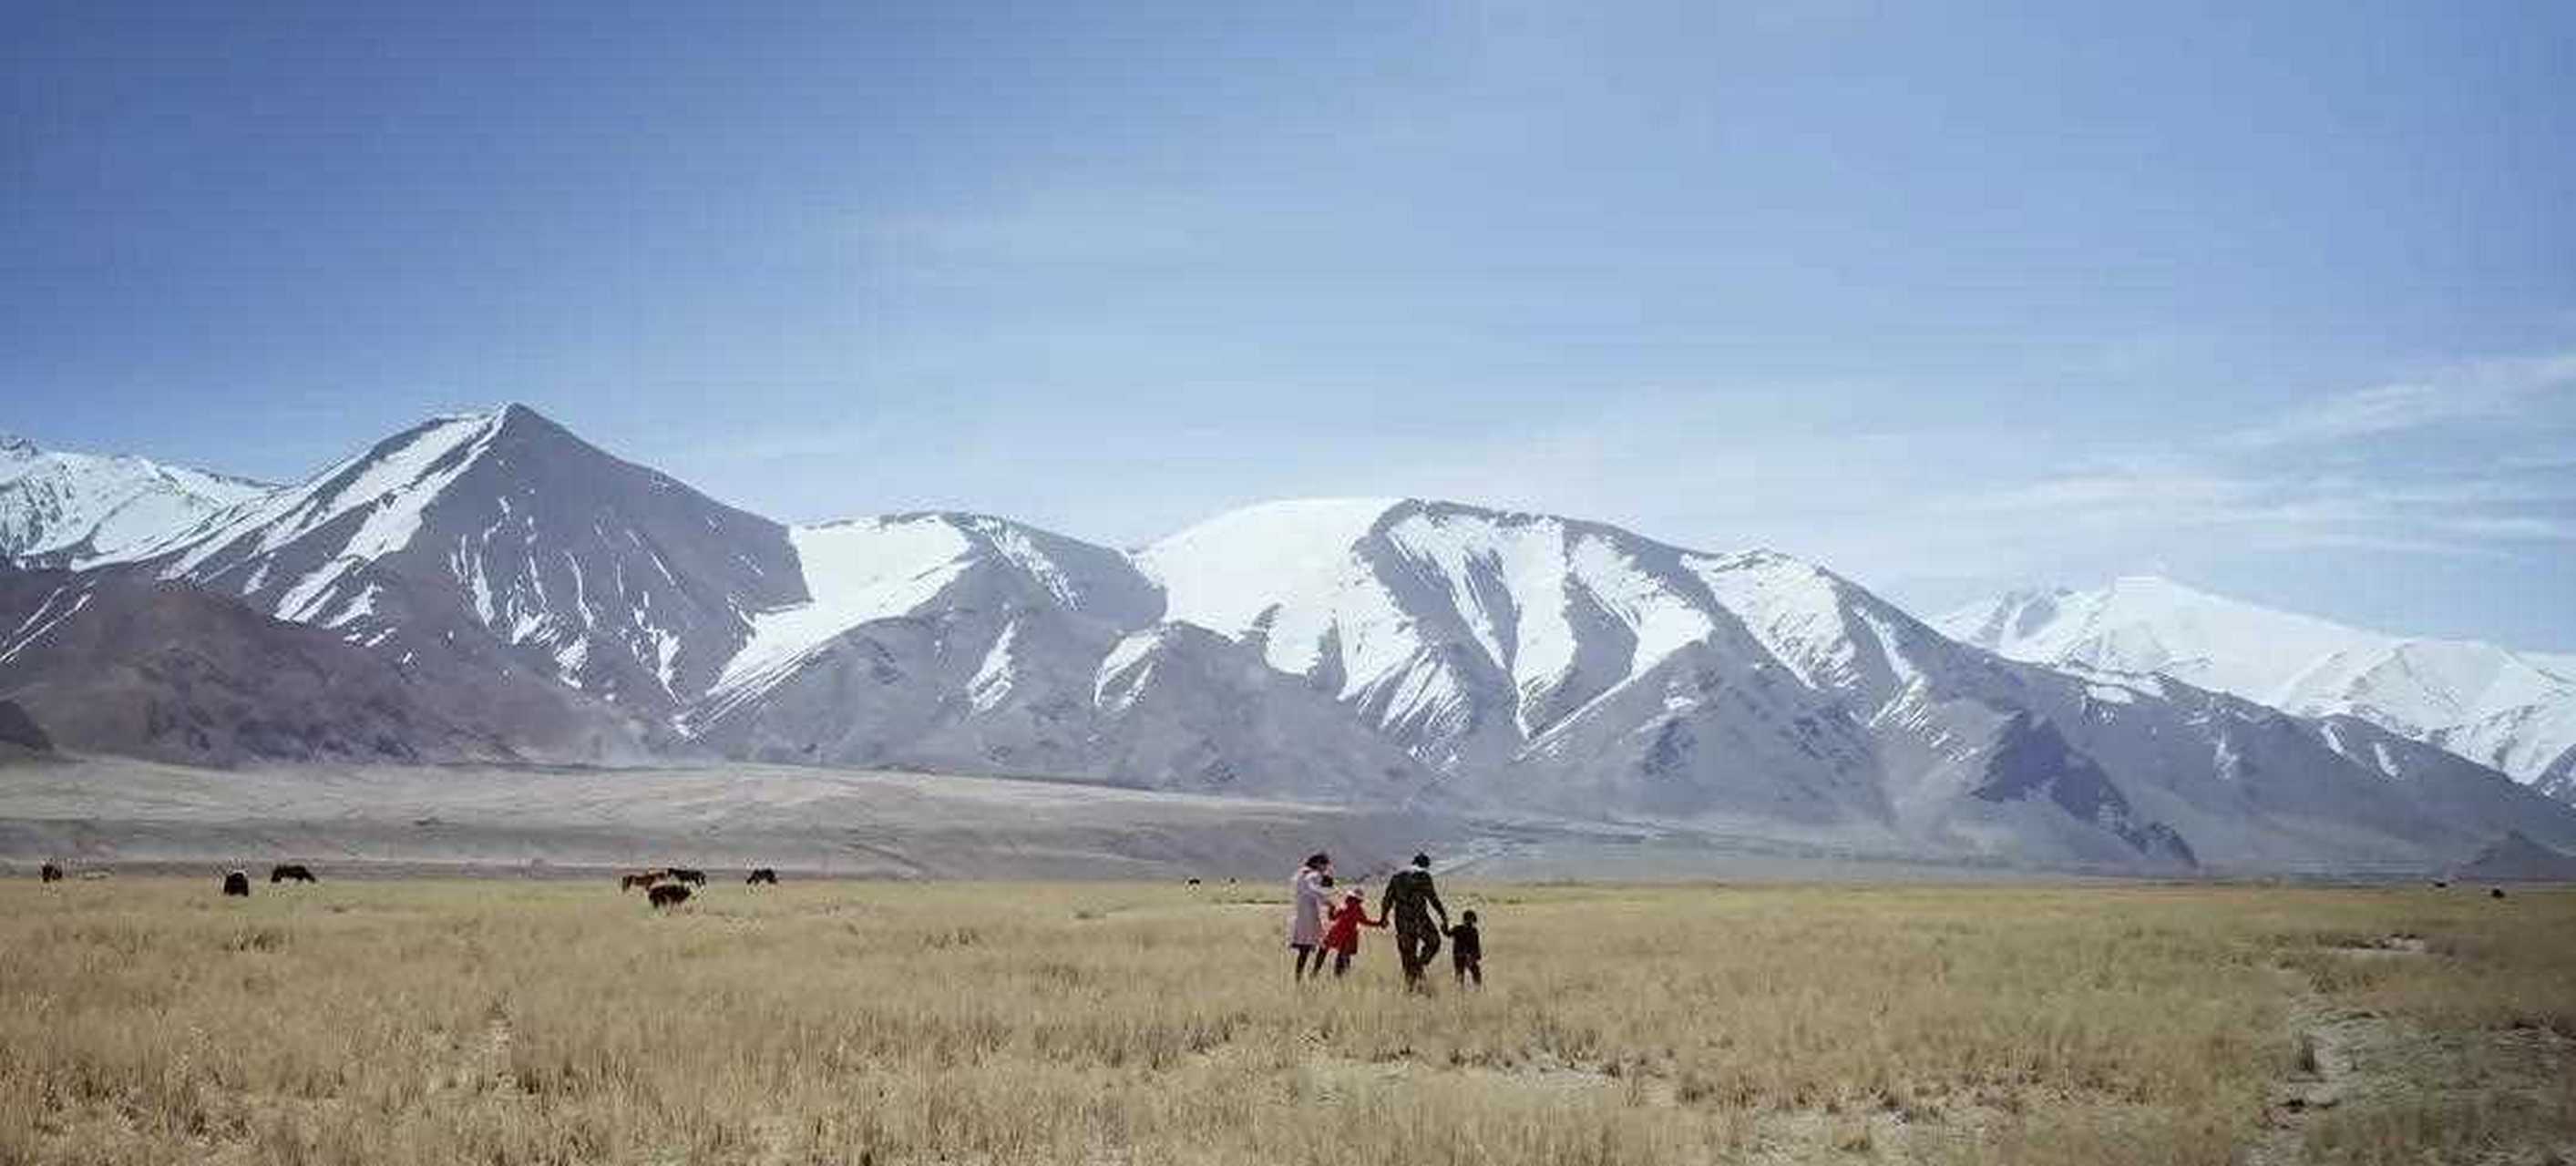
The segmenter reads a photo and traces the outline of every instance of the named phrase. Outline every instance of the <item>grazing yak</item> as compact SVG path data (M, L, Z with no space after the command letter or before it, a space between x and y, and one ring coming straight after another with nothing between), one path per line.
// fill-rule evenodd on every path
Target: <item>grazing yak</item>
M288 882L317 883L318 879L307 866L300 864L282 864L273 866L269 880L273 885Z
M667 876L669 872L658 870L636 873L622 875L620 881L621 892L642 888L650 889Z
M2499 887L2489 889L2491 898L2496 899L2503 899L2507 897L2506 891Z
M751 886L767 885L772 886L778 885L779 880L774 868L758 868L751 871L746 880L746 885Z
M668 869L668 877L677 882L702 887L707 880L703 870L673 867Z
M651 906L658 909L677 905L686 902L691 896L691 890L686 886L675 883L652 886L648 891L648 896Z
M64 880L64 873L61 867L51 861L41 864L40 873L41 882L49 884Z
M227 873L222 880L222 895L229 897L248 897L251 892L251 884L247 872L237 869Z

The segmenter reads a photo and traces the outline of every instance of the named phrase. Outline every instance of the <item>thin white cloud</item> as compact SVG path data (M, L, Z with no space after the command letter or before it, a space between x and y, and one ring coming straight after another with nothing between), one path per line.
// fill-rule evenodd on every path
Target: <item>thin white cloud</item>
M2314 405L2228 436L2223 444L2236 449L2253 450L2401 433L2462 422L2490 423L2513 420L2525 410L2554 398L2564 401L2576 388L2576 353L2544 357L2490 360L2455 366L2425 379L2375 386L2327 397Z
M2513 541L2558 542L2576 542L2576 522L2532 516L2468 516L2445 521L2444 527L2466 536Z
M2251 426L2206 449L2174 447L2087 457L2028 479L1928 498L1921 513L1955 533L1985 528L1999 543L2028 537L2035 530L2085 534L2145 547L2182 540L2222 538L2257 547L2341 546L2425 554L2503 554L2576 536L2566 510L2576 498L2576 476L2551 443L2576 417L2576 354L2464 363L2427 378L2338 394ZM2355 466L2339 447L2366 439L2368 457Z

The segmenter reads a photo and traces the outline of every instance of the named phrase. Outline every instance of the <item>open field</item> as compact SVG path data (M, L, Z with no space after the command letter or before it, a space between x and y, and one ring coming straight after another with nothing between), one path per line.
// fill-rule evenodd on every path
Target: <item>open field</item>
M809 883L754 893L733 874L668 916L601 884L329 881L224 901L209 878L13 884L0 911L0 1162L1636 1163L1742 1161L2122 1163L2548 1161L2576 1150L2576 892L2210 887L1452 887L1451 903L1483 912L1491 986L1415 999L1399 991L1384 933L1371 933L1351 981L1291 986L1268 886Z
M1380 868L1427 845L1447 869L1503 881L1963 881L2068 877L1999 864L1973 866L1856 846L1847 837L1780 837L1777 825L1729 831L1652 824L1479 819L1399 808L1357 808L1033 780L748 764L622 768L451 766L328 766L219 770L110 758L0 764L0 869L41 863L181 867L292 859L405 873L556 874L670 863L713 867L763 865L832 877L996 880L1271 879L1282 857L1328 848L1354 869Z

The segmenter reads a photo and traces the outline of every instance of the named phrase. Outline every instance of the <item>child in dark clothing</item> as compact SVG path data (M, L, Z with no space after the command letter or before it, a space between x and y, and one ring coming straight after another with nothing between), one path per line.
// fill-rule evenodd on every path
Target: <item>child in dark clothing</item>
M1448 930L1453 956L1453 969L1459 984L1463 987L1472 982L1473 986L1481 988L1481 942L1476 911L1469 909L1462 913L1461 922Z

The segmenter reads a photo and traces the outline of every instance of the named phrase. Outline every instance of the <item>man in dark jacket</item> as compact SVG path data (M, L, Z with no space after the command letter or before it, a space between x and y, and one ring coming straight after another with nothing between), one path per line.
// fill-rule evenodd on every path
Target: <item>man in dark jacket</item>
M1391 876L1381 897L1380 917L1390 923L1396 932L1396 944L1407 985L1420 988L1425 971L1441 947L1441 936L1448 925L1447 911L1438 896L1429 868L1430 860L1426 853L1415 855L1411 867Z

